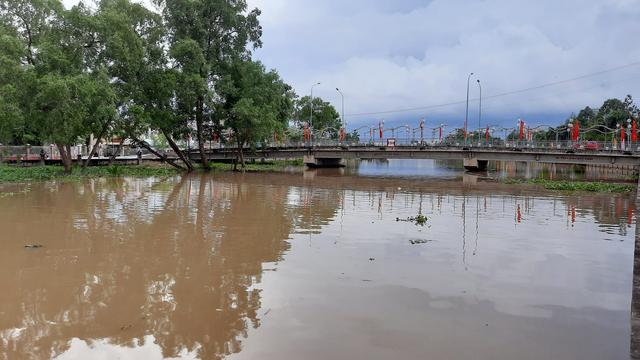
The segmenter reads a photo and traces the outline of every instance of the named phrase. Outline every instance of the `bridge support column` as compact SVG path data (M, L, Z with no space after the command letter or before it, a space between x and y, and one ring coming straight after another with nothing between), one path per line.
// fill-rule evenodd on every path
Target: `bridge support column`
M464 167L467 171L473 172L477 172L486 171L488 163L488 160L478 160L478 159L474 157L475 158L467 158L463 159L463 163Z
M313 155L304 155L303 160L306 166L314 168L318 168L321 167L326 168L331 167L335 168L339 167L343 167L342 159L338 158L317 158Z
M640 360L640 214L636 214L634 258L633 267L632 293L631 314L630 360ZM640 180L636 192L636 206L640 205Z

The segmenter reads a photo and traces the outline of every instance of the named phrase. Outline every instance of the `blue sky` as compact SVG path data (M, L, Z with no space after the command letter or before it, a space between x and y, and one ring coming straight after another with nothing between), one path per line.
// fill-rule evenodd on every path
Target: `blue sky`
M428 126L446 122L452 127L463 125L466 105L431 106L465 101L467 74L474 72L470 88L470 123L477 126L479 89L476 80L480 79L484 95L482 125L514 126L519 117L534 125L559 123L585 106L597 107L608 97L622 98L627 94L640 96L640 48L637 43L640 32L640 0L478 0L248 0L250 6L262 9L263 47L254 54L270 68L275 68L300 96L308 95L312 84L322 82L313 92L341 109L340 97L334 88L339 87L345 95L345 108L350 128L377 123L382 118L386 124L409 124L416 127L420 118L426 117ZM637 65L552 86L495 98L489 96L579 77L633 63ZM414 111L388 112L409 108L422 108ZM77 0L64 0L68 6Z

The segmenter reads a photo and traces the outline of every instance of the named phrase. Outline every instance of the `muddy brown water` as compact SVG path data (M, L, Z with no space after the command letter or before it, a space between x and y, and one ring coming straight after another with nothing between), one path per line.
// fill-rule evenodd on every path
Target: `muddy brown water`
M628 359L634 220L634 195L550 193L533 187L484 183L475 179L410 179L370 178L331 171L314 171L301 174L219 174L147 179L126 178L0 186L0 359L222 359ZM422 213L429 219L424 227L400 220ZM24 248L37 243L42 248Z

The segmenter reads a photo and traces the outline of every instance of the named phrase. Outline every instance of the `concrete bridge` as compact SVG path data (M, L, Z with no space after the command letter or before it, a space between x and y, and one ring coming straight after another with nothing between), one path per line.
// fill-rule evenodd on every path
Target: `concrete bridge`
M485 170L488 161L505 161L592 165L614 165L640 167L640 153L627 151L607 150L558 149L550 148L507 148L448 146L396 146L392 147L363 145L353 146L275 147L260 149L255 151L245 150L244 159L294 159L303 158L306 165L312 167L332 167L341 166L343 160L352 159L423 159L446 160L463 160L465 168L469 170ZM209 160L220 161L237 159L237 150L233 148L222 148L220 149L210 149L207 154ZM196 161L200 159L200 152L192 151L189 156Z

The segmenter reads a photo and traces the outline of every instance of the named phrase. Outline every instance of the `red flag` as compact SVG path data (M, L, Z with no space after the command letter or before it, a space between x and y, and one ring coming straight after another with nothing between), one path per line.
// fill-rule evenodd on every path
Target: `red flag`
M636 142L637 140L637 128L636 121L634 118L632 121L632 129L631 138L632 142Z
M383 137L383 124L381 121L379 124L379 134L381 140Z
M489 141L489 128L487 125L486 130L485 136L486 138L486 143L490 142Z
M573 136L572 140L575 141L577 141L579 137L580 125L579 121L576 121L576 122L573 129Z
M520 120L519 138L520 141L522 141L524 134L524 121Z
M625 132L624 127L621 127L621 142L624 142L625 140Z

